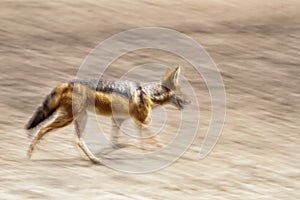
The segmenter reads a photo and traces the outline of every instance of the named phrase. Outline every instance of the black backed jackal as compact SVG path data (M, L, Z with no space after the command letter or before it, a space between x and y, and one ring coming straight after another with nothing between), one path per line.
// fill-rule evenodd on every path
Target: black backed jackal
M91 107L95 108L96 113L100 115L109 116L113 118L114 127L118 127L125 120L130 116L135 121L138 126L142 127L149 122L150 113L153 108L159 105L163 105L169 103L174 105L179 109L190 102L179 95L179 84L180 66L174 70L167 70L161 81L152 83L139 83L128 81L96 80L74 80L60 85L52 90L52 91L45 99L42 105L36 111L26 126L26 129L32 129L51 116L55 111L60 110L58 116L49 124L43 126L34 136L27 153L29 160L36 145L45 135L51 131L68 125L74 122L75 127L78 139L77 143L81 150L94 162L98 161L86 148L83 144L79 129L78 119L86 114L88 108ZM112 143L117 145L118 133L118 128L112 131Z

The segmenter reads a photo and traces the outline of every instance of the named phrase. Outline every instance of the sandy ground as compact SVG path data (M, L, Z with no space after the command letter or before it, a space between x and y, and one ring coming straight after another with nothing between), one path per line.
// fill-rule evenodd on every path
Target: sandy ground
M192 1L179 2L163 1L78 1L17 1L1 0L0 5L0 77L0 126L0 199L171 199L300 199L299 145L300 91L300 68L300 5L299 1L254 1L244 2L236 0ZM33 156L32 160L27 160L26 151L29 143L24 126L36 107L55 85L74 78L86 55L100 42L114 34L131 28L153 26L171 28L186 34L202 44L219 67L226 87L227 97L227 117L221 138L211 154L203 160L198 160L198 153L210 119L210 103L205 83L199 79L201 93L197 94L202 112L202 118L198 132L198 136L194 143L180 159L170 166L157 172L139 175L121 173L104 166L90 163L75 146L73 130L71 126L50 135L44 139ZM113 63L112 71L107 73L111 78L125 72L128 66L153 61L168 65L185 64L182 60L166 53L146 51L133 53L122 59ZM185 69L185 75L193 80L193 73Z

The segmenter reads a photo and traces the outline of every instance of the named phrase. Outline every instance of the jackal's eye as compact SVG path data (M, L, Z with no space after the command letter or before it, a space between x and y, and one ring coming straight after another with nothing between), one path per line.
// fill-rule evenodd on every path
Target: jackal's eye
M56 91L52 91L50 94L51 99L52 98L56 95Z

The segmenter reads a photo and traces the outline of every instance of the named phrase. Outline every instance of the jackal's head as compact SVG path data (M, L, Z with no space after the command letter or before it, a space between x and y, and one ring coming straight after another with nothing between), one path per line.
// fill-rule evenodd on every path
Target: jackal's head
M183 109L184 106L191 103L191 101L184 95L183 94L181 90L179 80L181 69L179 65L175 70L167 69L167 70L161 80L163 86L174 92L174 94L170 100L170 103L174 105L179 109Z

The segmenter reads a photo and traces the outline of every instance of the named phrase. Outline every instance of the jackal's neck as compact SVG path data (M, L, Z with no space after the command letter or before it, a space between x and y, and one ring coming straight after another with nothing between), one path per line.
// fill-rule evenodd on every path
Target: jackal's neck
M168 89L168 88L163 86L160 82L156 82L158 83L150 83L146 85L144 85L143 89L145 93L149 96L153 103L156 104L161 105L167 103L174 97L175 93L173 90Z

